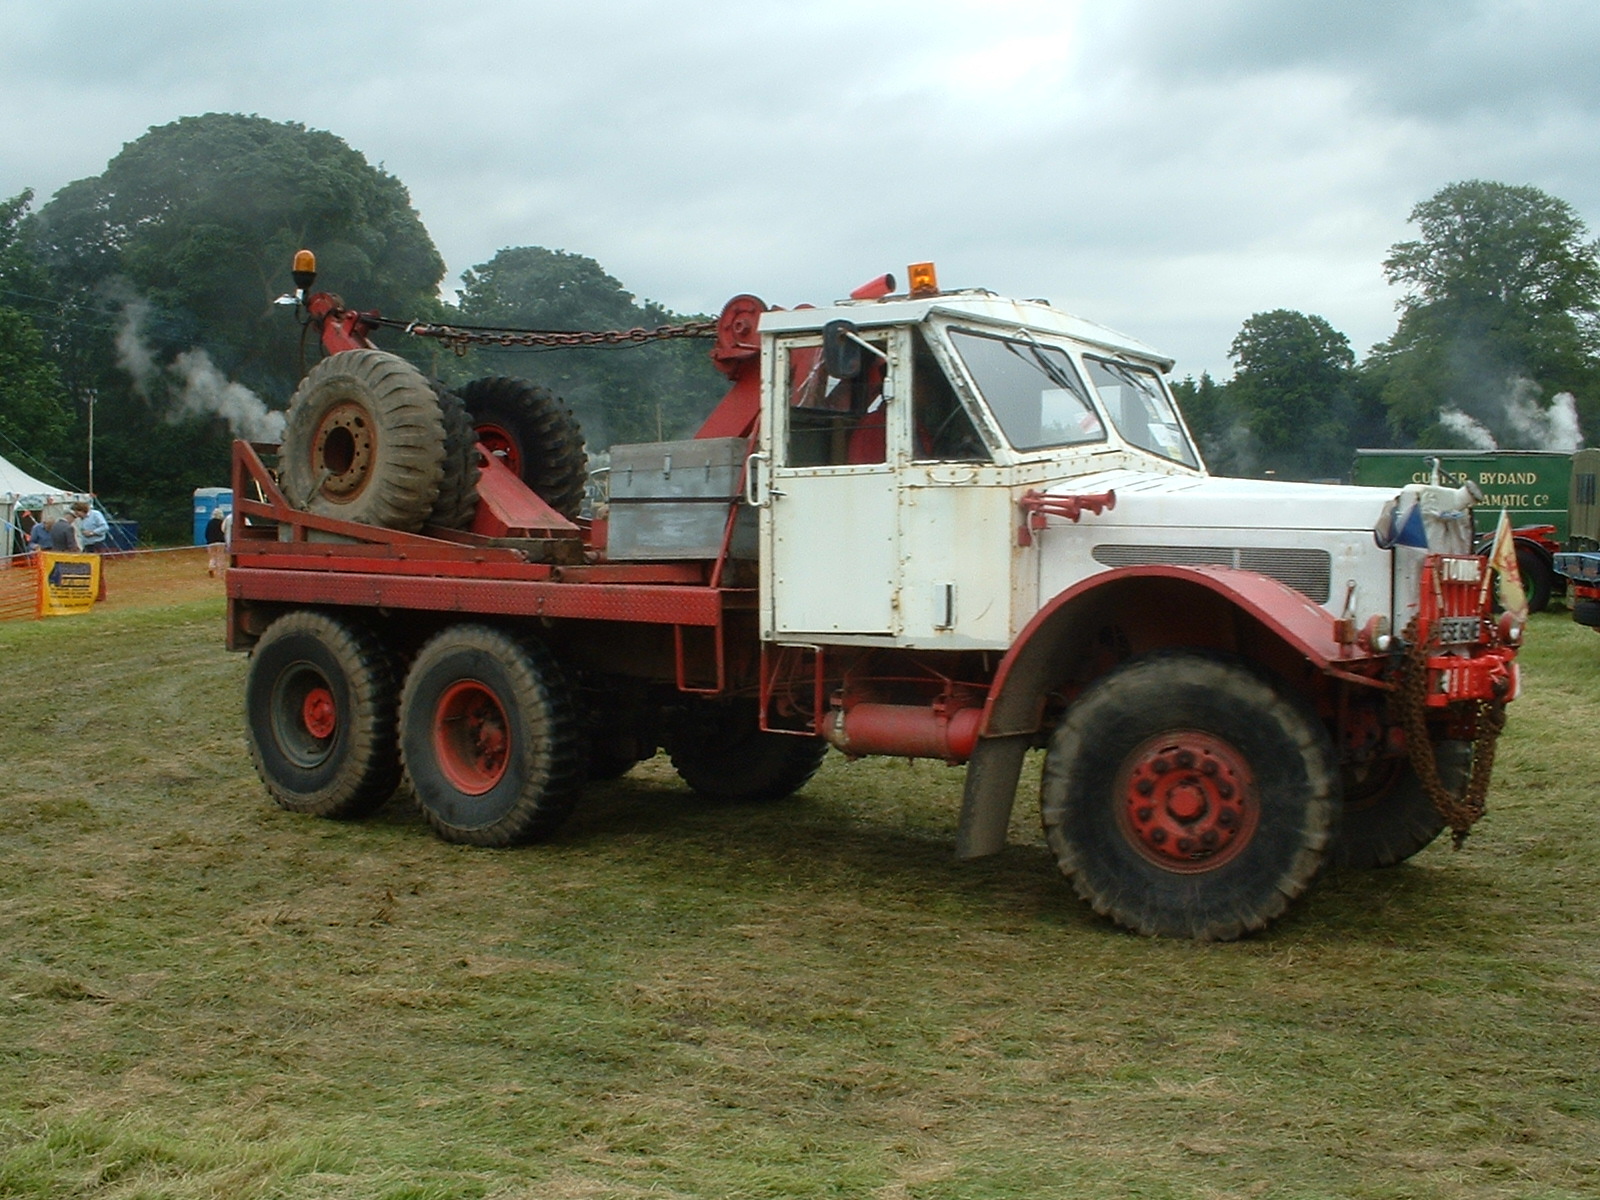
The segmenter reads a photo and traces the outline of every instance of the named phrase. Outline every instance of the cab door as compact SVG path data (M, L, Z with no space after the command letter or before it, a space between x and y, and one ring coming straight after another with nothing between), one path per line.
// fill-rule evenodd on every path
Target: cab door
M769 364L770 418L762 435L767 478L762 515L762 609L765 636L783 640L836 635L895 635L898 631L898 553L896 464L904 458L903 381L906 360L904 330L863 331L862 369L854 379L831 377L824 364L820 336L804 336L779 340Z

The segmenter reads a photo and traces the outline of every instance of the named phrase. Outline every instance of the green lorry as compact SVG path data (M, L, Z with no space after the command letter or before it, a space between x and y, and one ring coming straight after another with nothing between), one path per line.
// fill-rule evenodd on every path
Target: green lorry
M1565 594L1567 581L1554 570L1554 554L1567 546L1571 535L1568 506L1574 455L1564 451L1417 449L1358 449L1352 469L1353 484L1396 488L1431 481L1436 468L1446 480L1469 480L1481 490L1485 499L1474 507L1480 552L1486 552L1503 508L1508 513L1514 532L1519 567L1532 611L1543 611L1552 594Z

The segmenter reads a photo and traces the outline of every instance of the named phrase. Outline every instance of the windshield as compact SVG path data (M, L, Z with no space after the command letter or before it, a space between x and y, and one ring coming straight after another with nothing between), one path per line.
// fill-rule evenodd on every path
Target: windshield
M1067 354L1058 347L1043 344L1030 337L1004 337L952 329L950 338L983 398L1012 446L1022 451L1105 440L1105 428L1090 399L1090 392Z
M1086 356L1085 364L1094 385L1115 426L1127 442L1162 456L1198 468L1199 460L1185 435L1173 405L1154 371L1126 363Z

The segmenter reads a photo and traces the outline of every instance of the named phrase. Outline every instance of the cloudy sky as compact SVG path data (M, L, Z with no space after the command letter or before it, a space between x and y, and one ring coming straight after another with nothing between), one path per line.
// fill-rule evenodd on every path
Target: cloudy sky
M475 0L313 6L190 0L0 0L0 198L33 187L41 203L68 181L91 175L150 126L209 111L249 112L332 131L406 183L453 276L509 245L537 244L590 255L635 293L682 311L713 311L738 291L784 305L835 298L868 277L933 258L942 283L1037 297L1119 328L1176 356L1178 373L1231 374L1226 348L1250 313L1284 307L1322 315L1361 353L1393 331L1395 293L1380 271L1388 246L1411 235L1409 209L1447 183L1471 177L1538 186L1570 203L1600 233L1600 4L1592 0L967 0L815 0L656 3Z

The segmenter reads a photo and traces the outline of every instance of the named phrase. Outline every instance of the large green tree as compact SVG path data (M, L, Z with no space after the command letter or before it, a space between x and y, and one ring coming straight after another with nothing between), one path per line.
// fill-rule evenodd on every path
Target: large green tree
M1503 437L1508 434L1506 412L1512 397L1532 395L1545 401L1561 391L1575 394L1588 431L1600 430L1600 391L1595 352L1600 348L1600 262L1596 244L1570 205L1536 188L1475 180L1451 184L1414 208L1410 216L1421 236L1394 245L1383 266L1390 282L1404 288L1396 334L1374 350L1367 367L1382 391L1392 427L1401 438L1430 440L1442 435L1438 422L1443 410L1460 409Z
M60 376L48 353L44 338L32 315L44 303L40 294L45 290L43 275L21 244L17 233L33 195L26 191L0 203L0 452L37 474L62 471L71 421Z
M608 444L685 436L693 432L725 389L725 381L710 367L706 340L672 340L622 346L531 351L479 350L454 374L503 373L524 376L563 395L583 424L591 449L604 449ZM537 330L582 331L649 329L690 320L651 301L639 301L590 257L536 246L503 248L489 261L464 272L459 311L462 322Z
M183 352L202 349L224 377L250 387L270 409L283 407L297 379L296 332L285 310L273 308L273 298L291 289L289 269L294 250L307 245L319 253L321 284L342 292L358 307L423 318L435 314L443 264L402 183L332 134L254 116L212 113L157 127L123 148L102 174L67 185L28 222L33 251L48 271L63 322L53 348L82 414L92 394L98 399L96 483L132 515L156 518L183 510L187 490L223 481L233 427L219 414L229 406L170 367Z
M1347 338L1321 317L1283 308L1253 314L1241 327L1229 350L1236 374L1215 397L1199 405L1208 427L1201 437L1217 470L1305 479L1340 477L1348 468L1353 446L1381 431L1381 422L1374 422L1375 408L1355 373L1355 358ZM1206 401L1197 388L1194 402Z

